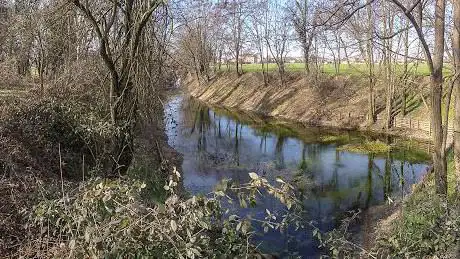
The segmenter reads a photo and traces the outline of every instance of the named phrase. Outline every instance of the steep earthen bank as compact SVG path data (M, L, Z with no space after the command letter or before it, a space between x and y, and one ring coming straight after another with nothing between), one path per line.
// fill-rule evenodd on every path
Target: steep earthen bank
M378 132L385 132L383 125L383 108L376 109L381 113L376 124L369 125L367 121L368 99L368 91L366 78L358 75L326 77L317 80L313 79L306 79L303 73L293 73L289 75L285 86L281 86L277 78L271 78L270 82L266 87L261 73L246 73L239 77L232 73L225 73L217 76L209 82L200 82L193 76L186 77L183 84L190 95L212 105L238 110L258 113L277 118L295 121L310 125ZM407 127L400 127L385 133L426 140L430 139L429 132L422 130L411 129ZM384 107L385 90L381 87L376 87L375 93L377 106Z

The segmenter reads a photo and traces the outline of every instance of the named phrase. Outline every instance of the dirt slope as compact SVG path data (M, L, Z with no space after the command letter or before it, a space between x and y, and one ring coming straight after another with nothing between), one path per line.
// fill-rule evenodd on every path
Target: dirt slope
M215 105L246 111L256 112L275 117L292 120L315 125L345 128L357 128L365 124L367 113L367 90L363 82L356 78L343 76L323 78L317 81L309 81L300 74L293 74L289 76L286 86L282 87L278 79L271 79L269 86L264 86L262 75L255 73L248 73L239 77L232 74L221 75L205 85L200 83L192 77L185 78L185 85L191 95L205 102Z

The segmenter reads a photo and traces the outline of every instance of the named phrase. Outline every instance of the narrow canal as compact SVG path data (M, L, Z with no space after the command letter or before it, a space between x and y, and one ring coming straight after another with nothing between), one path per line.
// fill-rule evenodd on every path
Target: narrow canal
M349 143L373 140L379 138L355 132L326 131L322 129L306 127L295 124L283 123L251 114L240 113L211 107L181 94L169 98L165 109L166 129L170 145L184 156L182 167L185 189L193 194L206 194L212 191L214 186L224 179L229 179L243 183L249 181L249 172L255 172L271 181L280 176L289 181L294 182L296 187L303 189L303 203L306 210L305 221L314 223L324 233L338 226L349 210L365 209L391 200L400 198L408 193L410 186L420 180L427 167L429 157L423 146L409 141L381 139L386 142L390 141L393 147L391 152L369 155L344 151L339 147ZM312 237L311 228L299 230L289 229L282 233L275 231L256 235L255 240L264 252L278 254L282 257L299 254L302 258L317 258L324 252L319 249L317 240ZM272 212L281 212L286 208L271 196L258 200L255 208L244 208L234 205L230 208L234 213L264 219L266 209Z

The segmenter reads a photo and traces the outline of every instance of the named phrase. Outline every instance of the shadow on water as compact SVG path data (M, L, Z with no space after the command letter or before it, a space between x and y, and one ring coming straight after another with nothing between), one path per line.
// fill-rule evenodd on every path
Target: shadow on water
M355 209L365 209L382 203L389 199L400 198L408 193L411 185L419 181L426 169L429 158L427 152L431 146L421 143L355 132L329 130L307 127L297 124L277 121L253 114L235 112L208 106L198 101L178 95L170 98L166 108L166 121L174 122L174 128L168 122L166 128L169 139L169 144L182 154L184 159L182 164L185 189L194 194L205 194L210 192L217 183L224 179L231 179L238 182L248 182L248 172L255 172L271 181L280 176L286 180L291 181L301 194L306 213L305 221L314 221L322 231L329 231L336 227L346 212ZM296 231L289 229L282 234L278 232L270 232L256 237L255 241L261 243L260 249L285 256L295 253L304 257L318 257L322 253L310 230ZM230 209L239 214L263 219L266 208L275 213L286 209L277 201L269 196L258 200L255 208L241 208L229 204ZM344 151L340 151L338 147L345 144L378 140L392 145L391 151L381 154L361 154Z

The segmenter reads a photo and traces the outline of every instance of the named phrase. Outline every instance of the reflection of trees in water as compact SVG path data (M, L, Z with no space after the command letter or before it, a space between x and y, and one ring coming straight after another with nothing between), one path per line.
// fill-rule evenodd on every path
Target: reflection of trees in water
M234 152L233 152L235 163L238 167L240 165L239 148L239 144L240 138L239 140L238 133L239 125L237 122L235 125L234 148Z
M285 163L283 151L284 145L286 138L283 136L278 136L277 139L274 152L275 160L275 164L277 169L284 169L285 167Z
M405 191L406 182L407 170L410 170L412 178L411 181L414 182L416 181L416 174L414 164L404 161L405 153L403 153L403 159L401 160L395 161L392 153L388 152L383 159L383 171L375 162L376 157L373 155L368 155L369 160L368 165L368 174L366 187L367 197L365 204L366 208L370 206L374 195L373 193L375 184L372 182L376 179L380 179L381 186L383 194L383 199L386 200L395 194L400 194L402 199ZM377 174L380 178L373 178L373 174Z
M359 188L355 194L357 196L350 196L351 193L344 190L340 190L338 170L340 162L340 152L336 152L335 162L336 162L332 172L332 176L330 180L324 188L319 190L337 194L330 196L333 201L334 207L335 208L339 207L336 205L344 204L344 200L351 199L351 207L347 209L368 208L375 202L375 192L379 190L383 190L383 199L386 200L397 191L402 194L404 190L405 177L407 168L412 171L413 176L415 176L415 170L412 164L404 161L395 161L390 151L383 158L370 154L367 157L367 170L366 177L361 181L356 181ZM381 161L383 160L383 167L377 165L377 158ZM349 193L344 196L339 194L340 193ZM352 185L348 188L354 188Z
M339 189L339 183L338 172L340 161L340 150L339 152L336 148L335 155L335 160L332 177L330 185L331 185L333 190L336 191L340 190Z
M205 162L213 157L219 158L221 156L219 153L219 146L222 139L227 139L229 147L232 147L230 152L232 156L232 161L238 166L240 166L240 152L242 137L243 124L236 121L228 120L219 116L208 107L198 102L190 100L183 108L186 121L193 121L189 127L191 136L197 134L197 146L198 154L197 159L202 162ZM208 142L210 137L214 139L215 148L214 150L215 154L209 154Z
M221 118L219 118L218 123L218 138L222 138L221 122Z
M210 109L207 107L199 107L201 108L197 110L195 120L194 126L191 131L192 135L194 131L197 126L198 129L198 134L197 145L198 151L206 151L206 134L208 130L209 130L211 126Z
M208 132L212 129L213 123L212 113L210 108L198 102L189 101L184 109L185 121L194 121L190 126L190 134L193 136L195 133L197 136L196 142L197 152L197 159L200 165L206 165L210 159L217 158L217 154L214 156L208 153L207 150L208 141L207 136Z
M335 152L335 161L333 169L331 181L328 184L331 191L338 193L340 192L339 183L339 174L340 158L340 154L341 152L336 149ZM333 206L333 210L336 211L340 211L340 207L342 203L343 198L337 195L336 194L336 198L332 198Z
M299 166L298 166L300 170L304 173L306 172L308 166L307 163L306 156L307 146L304 142L303 144L301 156L300 162Z
M374 155L370 154L368 156L367 181L366 182L366 190L367 194L365 204L365 208L367 208L370 206L373 196L373 177L374 159L375 159Z
M396 172L398 176L399 180L399 187L401 191L401 198L404 198L404 194L405 180L405 168L406 162L404 161L400 161L400 170Z
M262 133L260 141L260 152L265 154L267 151L267 139L268 133Z
M386 157L385 160L384 172L383 183L383 189L384 199L386 200L391 196L392 190L392 179L393 165L392 158L389 152L388 152Z
M321 154L328 148L327 145L315 144L308 144L304 143L302 150L302 157L299 166L306 176L307 175L313 179L316 177L321 177L320 181L321 183L321 188L323 189L325 183L324 182L323 174L320 172L323 172L322 166L323 164L321 158ZM329 183L325 184L329 186Z

